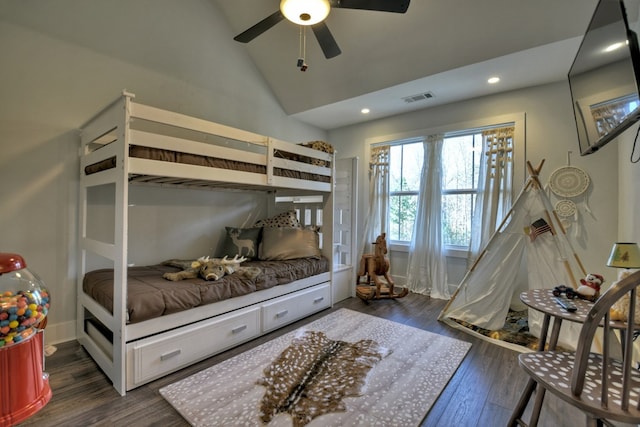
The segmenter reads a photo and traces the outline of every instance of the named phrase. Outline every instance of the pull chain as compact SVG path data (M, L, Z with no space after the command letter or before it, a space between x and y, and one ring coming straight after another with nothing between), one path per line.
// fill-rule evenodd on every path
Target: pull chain
M306 26L300 25L299 30L299 57L297 61L297 66L302 72L306 71L308 67L305 61L306 51Z

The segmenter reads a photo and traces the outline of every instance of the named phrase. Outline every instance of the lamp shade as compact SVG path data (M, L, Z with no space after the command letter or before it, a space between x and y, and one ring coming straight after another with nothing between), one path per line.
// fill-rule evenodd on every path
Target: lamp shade
M640 268L640 250L637 243L623 242L618 242L613 245L607 264L608 267L625 268Z
M324 20L328 16L330 9L330 5L328 0L282 0L280 4L280 9L285 18L292 22L301 25L313 25Z

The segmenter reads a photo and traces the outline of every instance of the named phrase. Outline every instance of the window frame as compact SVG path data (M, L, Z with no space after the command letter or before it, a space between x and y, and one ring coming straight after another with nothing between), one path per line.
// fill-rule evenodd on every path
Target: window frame
M392 191L390 188L387 195L389 199L387 207L388 210L391 209L391 198L394 196L414 196L419 197L419 184L417 190ZM389 144L390 147L394 147L412 144L423 144L425 138L414 138L412 139L406 139L401 141L397 141L393 144ZM389 244L398 244L404 246L408 246L408 241L396 240L389 238L388 241ZM390 212L388 211L386 215L388 227L390 227ZM390 176L392 171L389 171ZM389 155L391 158L391 153Z
M513 193L519 191L518 184L523 185L526 180L526 141L525 134L526 116L524 112L489 117L427 128L419 130L369 138L365 141L367 158L370 158L371 147L379 145L394 145L424 141L429 135L442 134L449 137L467 134L469 130L488 129L509 125L514 126L513 150L514 173L513 182ZM446 256L466 258L468 253L468 249L458 246L446 245L445 250ZM388 245L390 251L409 252L410 243L406 242L389 240Z
M495 126L488 126L464 129L446 133L444 134L444 138L452 138L470 136L475 137L480 133L480 140L479 142L481 151L483 148L483 141L482 132L494 128L499 128L510 123L506 123ZM475 182L475 187L464 189L454 189L448 190L443 188L441 191L442 196L449 195L469 195L473 196L477 191L478 182ZM469 250L468 246L454 245L443 243L445 251L458 254L466 254ZM475 163L474 163L471 174L475 177ZM473 221L473 206L469 220ZM474 151L476 141L474 139ZM478 181L481 179L478 176Z

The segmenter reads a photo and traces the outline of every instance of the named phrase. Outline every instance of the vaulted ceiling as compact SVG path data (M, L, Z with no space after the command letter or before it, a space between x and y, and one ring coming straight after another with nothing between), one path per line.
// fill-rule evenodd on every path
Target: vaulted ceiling
M287 113L304 121L326 129L502 91L541 84L564 79L598 0L412 0L407 13L401 14L345 9L333 9L325 21L343 53L333 59L326 59L312 33L307 31L305 60L309 68L304 73L295 65L299 56L299 26L284 20L244 46ZM238 34L279 9L279 0L213 0L226 17L234 34ZM403 98L429 92L433 97L407 104ZM489 85L486 81L491 75L502 78L497 85ZM366 117L359 113L364 106L372 110Z

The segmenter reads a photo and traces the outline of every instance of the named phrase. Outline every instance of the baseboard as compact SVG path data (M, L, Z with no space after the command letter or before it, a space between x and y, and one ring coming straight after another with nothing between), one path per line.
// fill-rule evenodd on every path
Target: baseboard
M45 345L56 345L54 344L70 341L76 339L76 321L68 321L66 322L57 323L53 324L48 322L45 328Z
M391 278L392 276L395 285L397 286L406 287L407 281L407 280L406 276L397 276L392 273L391 274Z
M393 279L396 286L406 287L407 285L407 277L405 276L392 275ZM456 291L459 285L460 284L454 283L449 283L447 286L450 295L453 295Z
M449 283L448 286L449 294L452 295L456 292L459 286L459 284L453 283Z

